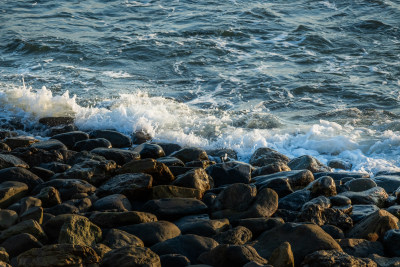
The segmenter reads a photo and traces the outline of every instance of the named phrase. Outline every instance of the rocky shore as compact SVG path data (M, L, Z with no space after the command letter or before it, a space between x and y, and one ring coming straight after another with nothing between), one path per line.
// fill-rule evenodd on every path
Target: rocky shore
M50 139L42 141L7 130L0 130L0 266L197 266L245 266L249 267L262 266L288 267L295 266L400 266L400 233L399 229L400 207L400 173L381 172L371 177L367 174L344 171L351 168L351 163L334 160L325 165L308 155L292 159L270 148L258 148L247 163L239 162L235 151L228 149L206 151L201 148L187 147L169 143L155 143L147 133L137 132L129 136L110 130L78 131L71 117L54 118L43 118L39 121Z

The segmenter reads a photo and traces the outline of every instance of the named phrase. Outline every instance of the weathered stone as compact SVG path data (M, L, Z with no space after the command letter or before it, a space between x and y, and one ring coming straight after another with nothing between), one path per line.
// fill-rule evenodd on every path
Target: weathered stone
M387 211L394 215L395 216L399 219L400 219L400 205L395 205L391 206L385 210Z
M177 176L173 184L179 186L193 188L200 190L201 194L205 194L203 193L208 190L212 187L213 183L213 182L208 175L204 169L200 168L197 168L178 176Z
M268 261L261 257L253 247L245 245L233 245L223 244L219 245L211 250L200 255L199 259L200 261L213 266L226 267L241 267L250 262L255 262L259 264L266 264Z
M61 199L66 200L72 199L78 195L82 198L86 195L94 193L96 187L83 180L75 179L54 179L36 186L33 192L34 194L39 193L41 189L50 186L56 188L59 192L61 196Z
M157 217L150 213L141 212L133 211L127 212L95 212L90 215L89 219L95 224L103 228L108 228L117 227L134 224L153 222L157 221Z
M360 239L346 238L348 239L343 239L337 240L337 241L341 247L342 247L343 251L352 256L361 258L368 257L374 253L381 255L384 255L384 250L382 244L379 242L372 242L364 239Z
M278 162L288 163L290 159L286 156L280 153L275 150L265 147L261 147L263 148L259 148L254 152L249 161L250 165L257 166L261 167L270 164Z
M157 161L164 164L169 167L175 166L184 167L185 165L180 159L173 157L169 157L170 156L166 157L162 157L157 159Z
M280 199L279 202L279 209L285 209L289 210L296 211L300 210L303 205L308 201L309 201L311 196L310 197L311 193L309 190L302 189L304 190L299 190Z
M73 205L65 202L54 206L50 208L46 208L45 211L47 213L55 216L63 214L77 214L80 212L78 208Z
M55 139L60 141L61 142L70 149L72 149L75 143L76 143L80 141L89 139L89 135L87 133L79 131L72 131L74 132L69 132L55 135L51 137L51 139Z
M179 145L174 143L162 143L158 142L154 144L156 144L162 147L164 152L165 152L165 155L168 156L174 152L179 150L183 148Z
M372 179L368 178L359 178L361 179L356 179L346 182L345 184L350 190L351 191L356 192L360 192L368 190L377 186L377 184Z
M106 139L102 138L98 138L94 139L89 139L80 141L75 143L73 147L73 150L76 151L90 151L97 148L111 148L112 146L111 142Z
M311 191L311 195L312 197L316 197L321 195L327 197L334 196L337 194L336 190L336 186L335 182L331 177L327 176L323 176L310 183L306 188L307 189Z
M182 255L178 254L168 254L160 256L161 266L166 267L180 267L189 266L190 264L190 260L186 257Z
M150 200L143 206L143 211L148 212L155 214L158 218L165 219L176 219L184 216L196 214L200 214L208 211L208 207L201 201L196 199L186 198L169 198L165 199Z
M15 235L23 233L27 233L32 235L38 239L41 240L45 240L46 236L43 230L39 224L39 223L34 220L27 220L19 223L8 228L9 229L3 230L0 234L0 242L2 242L11 237Z
M396 267L400 266L400 257L395 257L389 258L380 256L377 254L373 254L368 257L377 263L378 267Z
M111 248L101 243L97 244L93 246L92 247L96 253L100 258L101 260L104 256L104 255L112 250Z
M130 234L135 235L143 241L145 245L149 247L153 245L175 237L180 235L181 233L178 227L174 224L167 221L159 221L155 222L151 222L131 225L123 226L118 229L125 231Z
M138 130L140 131L135 131L132 135L132 143L135 144L141 144L146 142L152 139L152 136L148 133L142 130Z
M28 192L28 186L24 183L13 181L8 181L0 183L0 208L5 208L19 200Z
M124 231L117 229L112 229L107 232L107 233L104 238L103 243L112 249L115 249L127 246L144 247L144 245L143 241L136 236L128 233Z
M87 246L74 245L70 244L57 244L51 245L44 246L40 248L34 248L23 253L19 255L17 259L18 263L18 266L25 267L40 267L63 266L90 266L88 265L99 263L100 259L96 253L93 249Z
M285 163L283 162L278 162L270 164L258 168L252 172L251 176L254 177L264 175L274 174L274 173L286 171L291 171L290 167Z
M356 179L361 178L368 178L370 177L368 173L350 172L320 172L318 173L314 173L314 178L317 179L323 176L328 176L332 178L336 181L338 181L346 177L351 177Z
M327 162L329 163L327 164L330 168L346 170L350 170L352 168L352 164L349 162L339 159L333 159Z
M399 229L397 224L399 220L394 216L388 212L384 210L379 210L365 218L353 227L348 233L348 237L353 238L361 238L366 239L370 241L375 241L379 239L383 239L383 235L384 235L386 231L393 229Z
M288 166L293 170L302 170L307 169L311 171L312 173L321 172L330 172L331 168L323 164L313 157L308 155L304 155L293 159L289 162L288 161Z
M288 242L291 244L296 266L302 261L306 255L318 250L328 250L332 249L341 251L341 248L335 240L318 226L314 224L302 224L286 223L282 225L265 232L258 237L255 244L253 246L262 257L269 258L274 250L284 242Z
M172 185L157 185L159 186L155 186L151 189L152 193L151 196L152 199L171 198L192 198L201 199L202 197L202 193L200 190L192 188L181 187Z
M153 159L144 159L140 160L132 161L122 166L117 172L118 174L133 173L145 173L151 175L153 178L153 184L168 184L176 178L174 176L166 165L162 163L160 163Z
M133 208L132 207L130 202L125 195L119 194L114 194L98 199L93 205L94 210L99 211L105 211L109 210L118 211L124 212L122 211L129 211Z
M269 188L273 190L278 194L279 198L282 198L294 192L288 180L287 179L279 178L273 178L275 179L268 180L263 183L258 189L260 190L265 188Z
M396 191L396 189L400 187L400 175L379 175L381 176L376 176L372 179L377 185L378 186L384 188L387 193L392 193Z
M10 154L0 154L0 169L6 169L4 168L14 167L29 168L29 165L25 162L19 158Z
M6 229L17 223L18 219L18 215L15 211L11 210L6 210L0 210L0 229Z
M158 159L156 158L164 157L165 155L165 153L162 147L156 144L153 144L143 143L133 149L133 151L139 154L142 159L149 158Z
M343 230L338 227L333 225L326 224L321 226L321 228L333 238L336 239L341 239L345 238L345 236Z
M352 205L352 209L351 218L352 218L354 223L358 223L359 222L370 215L379 210L379 208L375 205Z
M48 150L67 150L67 148L61 141L53 139L48 140L42 141L32 144L31 147L39 149Z
M252 167L248 164L240 162L233 161L229 162L216 164L211 166L206 169L207 172L212 178L216 187L218 187L226 184L243 183L247 184L250 183L251 177Z
M12 150L7 144L0 142L0 152L10 152Z
M185 163L187 162L194 161L208 160L208 156L205 150L199 148L193 147L187 147L189 148L184 148L180 150L174 152L170 154L170 156L175 157L181 160Z
M345 206L350 205L352 204L350 199L349 198L342 195L338 195L330 197L330 200L333 206Z
M59 173L64 172L71 168L71 166L67 164L65 164L58 162L50 162L48 163L43 163L39 166L41 167L50 170L55 173Z
M101 240L102 236L102 232L100 228L94 224L89 221L86 217L80 216L75 215L66 220L62 226L60 230L58 241L61 244L66 243L76 245L89 246L93 245Z
M227 219L219 219L215 220L205 219L198 219L194 221L183 222L179 224L178 222L175 222L183 234L193 234L207 237L211 237L225 230L229 227L229 220Z
M282 218L248 218L244 219L240 219L232 222L233 225L236 225L243 226L251 230L253 238L257 237L262 233L280 225L284 224L284 222Z
M40 191L35 197L41 200L42 204L43 207L46 208L51 207L55 205L61 204L61 199L59 191L55 188L51 186L49 186L41 189Z
M5 143L12 149L14 149L20 147L27 147L39 141L39 140L29 136L18 136L16 137L9 137L4 140Z
M354 192L350 191L339 194L347 197L350 198L353 204L371 204L375 205L379 207L384 207L385 202L388 197L388 195L384 189L380 187L374 187L370 189L365 191L359 192Z
M237 153L235 150L231 149L225 149L223 148L221 149L207 150L206 153L210 156L214 158L215 158L218 163L223 162L229 161L233 161L238 160Z
M0 130L0 140L2 140L8 137L13 137L17 136L17 133L13 131L4 130Z
M23 221L32 219L36 221L40 224L42 224L43 220L43 208L41 207L33 207L23 212L20 216L20 221Z
M91 139L92 138L102 138L106 139L111 142L112 146L113 147L117 148L130 147L132 143L131 138L128 136L123 134L116 131L108 130L96 130L89 133Z
M320 250L307 255L302 263L302 266L319 267L342 266L350 266L371 267L375 267L378 265L370 259L366 258L357 258L349 255L344 252L340 251L332 250Z
M277 178L286 179L289 183L293 189L297 189L306 187L309 184L313 181L314 181L314 177L312 173L308 170L294 170L296 171L291 171L275 173L274 174L258 176L253 178L253 181L255 181L255 185L259 188L263 187L263 185L269 182L269 180L275 179Z
M282 244L273 251L269 259L269 263L273 265L275 267L294 267L294 258L290 243L286 242L283 242Z
M394 257L400 257L400 230L396 229L392 229L387 231L384 235L383 239L383 243L385 248L385 250L389 256ZM382 255L384 255L376 252L373 252Z
M211 238L194 235L188 234L190 235L182 235L165 241L152 246L150 249L159 255L172 254L180 254L186 256L190 260L191 264L199 263L197 259L204 252L209 251L219 245L217 242Z
M0 170L0 183L7 181L13 181L20 182L26 184L29 188L29 190L31 190L36 186L44 182L43 181L43 180L28 170L24 168L18 167L9 167L11 168L7 168Z
M91 153L96 154L102 156L108 160L112 160L116 162L119 165L123 165L133 160L138 160L140 159L140 155L136 152L129 150L125 150L117 148L105 148L101 147L92 150Z
M223 210L227 209L237 211L243 211L247 210L250 205L254 200L257 194L257 190L254 186L241 183L237 183L228 186L220 193L213 203L212 209L215 211L219 210Z
M51 136L50 137L55 135L65 133L74 131L78 131L78 129L76 125L72 124L66 124L68 125L64 125L56 126L52 127L49 129L48 136Z
M5 248L11 258L15 257L24 252L33 248L39 248L43 246L42 243L37 240L33 235L25 233L21 233L23 234L18 234L7 239L3 242L0 246Z
M92 200L94 203L97 199L98 198L94 196L90 196L90 198L88 197L76 199L73 199L66 201L63 203L72 205L78 208L79 213L84 213L88 211L88 210L92 208Z
M123 267L161 267L160 259L158 255L148 248L144 247L126 246L121 248L115 249L105 254L100 266L103 267L112 267L116 266Z
M216 162L214 161L207 160L204 160L200 161L194 161L186 162L185 165L186 167L199 168L205 169L212 165L216 164Z
M214 236L213 239L217 241L220 244L225 244L242 245L248 242L252 239L252 232L248 229L242 226L238 226L234 228L223 232L221 232Z
M52 150L48 151L46 150L33 147L27 147L25 148L19 148L15 149L10 153L13 155L25 161L28 165L33 166L37 166L43 163L56 161L57 162L63 162L65 158L63 154L67 154L67 150Z
M47 126L53 127L54 126L64 125L74 123L74 119L73 117L69 117L65 116L63 117L44 117L39 119L39 123L43 124Z

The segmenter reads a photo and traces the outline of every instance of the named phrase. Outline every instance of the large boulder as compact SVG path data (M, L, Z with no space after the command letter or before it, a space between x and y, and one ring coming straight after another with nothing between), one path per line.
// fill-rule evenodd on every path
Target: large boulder
M112 267L116 266L123 267L161 267L160 259L158 255L148 248L144 247L139 247L130 245L132 246L127 246L112 250L105 254L101 263L100 267Z
M289 162L288 161L288 166L293 170L300 170L307 169L311 171L312 173L321 172L328 172L332 171L331 168L323 164L313 157L308 155L304 155L293 159Z
M275 150L265 147L261 147L263 148L258 148L253 154L250 159L249 162L251 165L261 167L270 164L279 162L288 163L290 159L286 156L280 153Z
M177 176L173 183L173 185L185 187L194 188L200 190L201 194L205 194L203 193L208 190L212 187L213 183L213 182L203 168L196 168L192 170L181 175Z
M29 168L29 165L25 162L19 158L10 154L0 154L0 169L6 169L4 168L14 167Z
M101 156L102 156L108 160L112 160L116 162L119 165L123 165L133 160L138 160L140 159L140 155L136 152L130 150L126 150L117 148L109 148L99 147L101 148L96 148L92 150L91 149L91 153Z
M127 225L144 223L153 222L157 221L157 217L153 214L149 213L134 211L128 211L124 212L93 212L89 218L92 222L100 227L105 228L110 228L123 226Z
M156 158L164 157L165 155L165 153L162 147L156 144L152 144L144 143L136 147L135 147L133 151L139 154L142 159L149 158L158 159Z
M62 244L65 243L76 245L89 246L93 245L101 241L102 236L102 232L100 228L91 222L86 217L80 216L70 216L64 223L61 227L58 239L58 243Z
M42 228L37 221L33 220L27 220L19 223L10 227L7 229L0 232L0 242L2 242L11 237L22 233L27 233L32 235L36 238L41 241L46 240L47 237Z
M89 139L89 135L87 133L79 131L72 131L74 132L70 132L58 134L51 137L51 139L55 139L61 142L70 149L72 149L75 143L80 141Z
M68 200L74 198L82 198L92 194L95 192L96 188L92 185L86 181L78 179L54 179L43 183L35 187L32 194L37 194L44 188L49 186L53 187L59 191L62 200Z
M145 203L144 208L143 206L143 211L152 213L156 215L160 219L177 219L184 216L204 213L208 211L208 207L201 201L196 199L188 198L167 198L161 199L151 200Z
M128 233L124 231L117 229L110 229L105 236L103 241L101 242L110 248L113 249L117 249L122 247L129 246L144 247L144 245L143 241L136 236Z
M189 148L184 148L174 152L170 154L170 156L175 157L183 161L184 163L192 161L197 161L208 160L208 156L205 150L199 148L193 147L187 147Z
M361 178L359 179L354 179L347 182L345 184L349 189L349 191L358 192L360 192L368 190L377 186L377 184L372 179L368 178Z
M29 190L31 190L36 186L44 182L43 181L43 180L39 178L39 177L28 170L24 168L18 167L9 167L11 168L7 168L0 170L0 183L8 181L13 181L20 182L26 184L29 188Z
M379 207L383 208L388 197L388 195L384 189L380 187L373 187L373 188L363 191L359 192L355 192L349 191L341 193L340 195L347 197L352 200L352 204L367 204L365 205L371 204L375 205Z
M343 266L350 266L371 267L377 267L377 264L369 258L357 258L347 254L345 252L334 250L320 250L307 255L302 263L302 266L319 267Z
M14 203L20 199L26 194L28 193L28 186L24 183L13 181L8 181L0 183L0 208L5 208Z
M18 148L11 151L11 154L25 161L28 165L33 166L38 166L43 163L52 162L63 162L67 155L67 150L47 150L41 149L34 147L28 147L24 148Z
M305 189L310 190L312 198L313 197L320 196L320 195L328 197L334 196L337 194L335 181L331 177L327 176L323 176L319 178L310 183Z
M266 184L271 180L274 179L279 178L287 180L292 188L295 189L303 188L310 184L310 183L314 181L314 177L312 173L308 170L296 170L292 171L282 172L266 175L258 176L253 178L253 181L255 181L255 185L259 188L263 187Z
M89 133L90 138L102 138L106 139L111 142L112 146L113 147L118 148L129 147L132 145L132 141L130 137L116 131L108 130L96 130Z
M101 138L95 138L97 139L93 139L83 140L75 143L73 149L75 151L90 151L97 148L110 148L113 146L112 145L107 139Z
M233 161L229 162L215 164L210 166L206 169L207 173L211 176L214 181L215 187L219 187L223 185L229 184L240 183L246 183L246 184L250 183L251 177L252 167L248 164L240 162Z

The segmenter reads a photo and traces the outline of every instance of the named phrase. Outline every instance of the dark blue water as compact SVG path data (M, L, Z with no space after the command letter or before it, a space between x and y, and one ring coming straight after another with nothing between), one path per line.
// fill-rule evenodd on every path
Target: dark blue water
M78 126L84 129L101 128L113 128L128 133L141 128L154 135L155 139L208 147L229 147L237 149L244 161L256 147L269 146L291 156L311 154L325 162L329 159L337 157L354 162L354 171L400 170L400 3L396 1L225 1L13 1L3 0L0 4L0 105L3 120L19 118L30 129L30 123L42 116L70 114L75 116Z

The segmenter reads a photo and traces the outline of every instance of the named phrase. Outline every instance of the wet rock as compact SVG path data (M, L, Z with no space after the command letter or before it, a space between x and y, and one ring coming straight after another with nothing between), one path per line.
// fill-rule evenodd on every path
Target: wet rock
M29 165L25 162L19 158L15 156L8 154L0 154L0 169L6 169L4 168L14 167L29 168Z
M332 250L320 250L307 255L302 263L303 266L317 267L340 266L356 266L375 267L378 265L370 259L366 258L357 258L349 255L344 252L340 251Z
M218 163L223 162L230 161L234 161L238 160L237 153L235 150L229 149L215 149L213 150L208 150L206 151L208 155L216 159Z
M143 143L133 149L133 151L138 153L142 159L149 158L158 159L156 158L164 157L165 155L165 153L162 147L156 144L153 144Z
M214 236L213 239L217 241L220 244L242 245L248 242L252 239L252 232L248 229L242 226L238 226L234 228L223 232L221 232Z
M131 225L123 226L118 229L125 231L130 234L135 235L143 241L145 245L149 247L153 245L175 237L180 235L181 233L178 227L174 224L170 222L166 221L159 221L155 222L151 222Z
M49 186L41 189L40 191L35 197L41 200L42 204L43 207L46 208L51 207L62 203L61 198L59 191L55 188L51 186Z
M102 138L107 139L110 143L111 141L112 147L118 148L129 147L133 144L132 143L131 138L128 136L123 134L116 131L108 130L96 130L89 133L90 138L94 139L95 138Z
M330 197L330 200L333 206L344 206L351 205L351 200L349 198L342 195L338 195Z
M74 131L78 131L78 128L73 124L66 124L68 125L63 125L51 127L49 130L48 136L50 136L50 137L55 135L65 133Z
M272 252L284 242L288 242L291 244L296 266L302 261L306 255L318 250L332 250L330 249L341 251L339 244L329 235L318 226L314 224L302 224L286 223L282 225L265 232L258 237L255 244L253 246L262 257L266 258L270 258Z
M128 173L124 174L120 174L110 179L98 188L98 196L104 196L112 194L122 194L128 197L128 199L136 199L142 196L147 194L152 186L153 180L152 176L147 174L139 173Z
M143 173L150 174L153 178L154 184L168 184L176 178L174 176L166 165L162 163L160 163L153 159L144 159L142 160L132 161L122 166L117 172L118 174L133 173Z
M155 214L157 218L166 219L177 219L184 216L197 214L201 214L208 211L208 207L201 201L196 199L186 198L169 198L165 199L150 200L143 206L143 211L148 212Z
M379 210L365 218L354 226L348 233L348 238L359 238L366 239L370 241L375 241L379 239L383 239L383 235L384 235L386 231L393 229L398 229L399 228L397 224L399 220L394 216L388 212L384 210Z
M114 194L98 199L93 205L94 210L101 211L113 210L114 211L130 211L132 208L131 204L127 197L121 194Z
M0 183L0 208L5 208L14 203L23 197L28 191L28 186L24 183L13 181L8 181Z
M18 214L15 212L16 211L3 209L4 210L0 210L0 229L6 229L17 223L18 219Z
M185 165L180 159L173 157L169 157L170 156L166 157L162 157L157 159L157 161L164 164L169 167L175 166L184 167Z
M299 190L280 199L279 202L279 209L285 209L289 210L296 211L300 210L303 205L308 201L310 200L311 196L311 192L308 190L303 189L305 190Z
M43 181L43 180L39 178L39 177L28 170L24 168L18 167L10 167L12 168L7 168L0 170L0 183L8 181L13 181L22 183L26 184L29 188L29 190L31 190L36 186L44 182Z
M254 152L249 161L250 165L261 167L270 164L278 162L288 163L290 161L289 158L275 150L265 147L261 148L259 148Z
M132 135L132 143L135 144L141 144L151 140L153 137L148 133L141 130L142 131L135 131Z
M377 185L372 179L368 178L359 178L361 179L356 179L346 182L345 184L350 190L351 191L356 192L360 192L368 190L377 186Z
M212 165L217 164L215 163L217 162L208 160L204 160L202 161L191 161L186 163L185 166L187 167L196 168L200 168L205 169Z
M41 167L49 170L55 173L59 173L64 172L70 169L71 167L70 165L61 163L59 162L50 162L48 163L43 163L39 166Z
M40 224L42 224L43 220L43 208L41 207L33 207L23 212L20 216L20 221L24 221L27 220L32 219L36 221Z
M208 175L204 169L200 168L197 168L178 176L177 176L174 182L172 183L175 185L184 187L193 188L200 190L201 194L204 194L205 191L209 190L212 186L213 181L211 181Z
M69 117L63 116L65 117L44 117L39 119L39 123L52 127L57 126L70 124L75 122L73 117Z
M280 218L286 222L293 222L297 221L297 217L299 216L300 212L296 211L294 211L283 209L278 209L273 216L275 218Z
M384 188L387 193L392 193L396 191L396 189L400 187L400 175L379 175L381 176L377 176L372 179L377 185L378 186Z
M192 188L181 187L172 185L157 185L159 186L155 186L150 190L152 191L151 196L152 199L173 198L192 198L201 199L202 197L202 193L200 190Z
M352 211L351 216L354 222L355 223L359 222L370 215L379 210L379 208L375 205L354 205L351 207L353 207Z
M215 200L213 204L213 210L221 210L228 209L238 211L244 211L248 208L255 198L257 194L257 189L253 186L242 183L237 183L228 186L221 192Z
M341 193L340 195L350 198L353 204L367 204L365 205L371 204L375 205L379 207L384 207L385 202L388 197L388 195L384 189L380 187L374 187L370 189L365 191L359 192L354 192L350 191Z
M321 226L321 228L327 233L335 239L343 239L345 237L343 231L338 227L333 225L326 224Z
M159 255L172 254L180 254L186 256L190 260L191 264L199 263L198 258L203 252L209 251L219 245L217 242L211 238L194 235L188 234L190 235L182 235L165 241L152 246L150 249Z
M193 234L201 236L210 237L211 237L229 228L229 220L225 219L209 220L211 219L199 219L194 221L184 222L180 224L177 223L177 225L183 234Z
M158 142L154 144L156 144L162 147L162 148L165 153L165 155L169 157L169 155L176 151L178 151L182 149L183 148L179 145L174 143L162 143Z
M291 171L290 167L285 163L283 162L277 162L275 163L269 164L258 168L252 172L251 176L254 177L263 175L267 175L285 171Z
M1 140L5 139L9 137L13 137L17 136L17 133L15 132L10 131L6 130L0 130L0 140Z
M280 225L284 224L284 221L280 218L247 218L245 219L241 219L233 221L232 224L235 225L243 226L249 229L252 233L253 238L257 237L262 233Z
M157 221L157 217L150 213L141 212L133 211L126 212L95 212L90 215L89 219L95 224L103 228L110 228L123 226L127 225L144 223L153 222Z
M375 262L377 263L378 267L395 267L400 266L400 257L396 257L390 258L380 256L376 254L373 254L368 257L371 259Z
M336 186L335 182L331 177L327 176L322 176L309 184L305 189L310 190L312 198L313 197L321 196L331 197L329 196L334 196L337 194L336 190Z
M102 156L106 159L115 161L118 165L123 165L133 160L138 160L140 159L140 155L136 152L129 150L125 150L117 148L108 148L100 147L92 150L91 149L91 153Z
M328 162L328 167L336 169L349 170L352 168L352 164L349 162L339 159L333 159L329 161Z
M278 194L279 198L282 198L294 192L292 189L292 188L287 179L277 178L273 178L275 179L268 180L263 183L263 185L258 188L260 190L265 188L269 188L273 190Z
M282 244L273 251L269 259L269 263L275 267L294 267L294 258L290 243L286 242L283 242Z
M43 188L50 186L55 188L59 191L62 200L67 200L78 197L82 198L94 193L97 188L83 180L77 179L54 179L36 186L32 193L35 194L39 193Z
M100 228L94 224L90 222L90 220L85 217L76 215L68 218L61 227L58 239L58 243L62 244L66 243L75 245L90 246L95 244L101 240L102 236L102 232Z
M314 180L313 174L308 170L294 170L296 171L281 172L273 174L254 177L253 180L258 188L260 188L271 180L274 179L279 178L287 180L293 189L296 189L303 188L309 184Z
M78 265L90 266L88 265L99 263L100 259L99 257L93 249L87 246L74 245L70 244L56 244L44 246L40 248L34 248L23 253L19 255L17 259L18 263L18 266L35 266L39 267L62 266L80 266Z
M57 140L50 139L50 140L41 141L33 144L32 143L31 147L48 151L49 150L67 150L67 148L61 141Z
M0 142L0 152L10 152L11 150L11 149L7 144Z
M160 256L161 266L166 267L180 267L189 266L190 264L190 262L188 258L182 255L178 254L168 254Z
M184 174L189 171L193 170L195 168L189 167L172 166L169 167L169 168L171 172L172 172L174 176L178 176Z
M4 144L5 142L12 150L19 147L27 147L39 141L39 140L29 136L18 136L16 137L9 137L4 140Z
M79 141L74 144L73 149L75 151L90 151L97 148L111 148L112 146L111 142L106 139L102 138L97 138L95 139L90 139Z
M105 236L103 243L107 246L112 249L116 249L121 248L127 246L144 247L144 245L143 241L136 236L128 233L124 231L117 229L110 229Z
M240 183L246 183L246 184L250 183L251 177L252 167L248 164L240 162L233 161L229 162L216 164L211 166L206 169L207 173L211 176L214 182L215 187L219 187L223 185L229 184Z
M293 170L302 170L306 169L311 171L312 173L321 172L330 172L331 168L323 164L313 157L308 155L304 155L293 159L289 162L288 161L288 166Z
M77 142L89 139L89 135L87 133L80 131L74 131L72 132L64 133L55 135L51 137L51 139L55 139L61 142L70 149L72 149L75 144Z
M107 253L104 256L100 266L103 267L112 267L116 266L123 267L132 267L136 266L151 267L161 267L160 259L158 255L148 248L144 247L126 246L125 247L114 249Z
M394 215L395 216L399 219L400 219L400 205L395 205L391 206L385 210L387 211Z
M400 257L400 230L396 229L392 229L387 231L384 235L383 239L383 243L385 248L385 250L389 256L394 257ZM382 255L384 254L382 253L381 253L373 252Z
M200 261L213 266L228 267L239 266L243 266L247 263L251 262L255 262L259 264L266 264L268 261L261 257L253 247L244 245L232 245L224 244L216 247L211 250L200 255L199 259Z
M187 147L189 148L184 148L180 150L174 152L170 154L170 156L175 157L181 160L185 163L187 162L194 161L208 160L208 156L205 150L199 148L193 147Z
M19 148L15 149L10 153L13 155L20 158L30 165L31 166L38 166L43 163L52 162L62 162L64 161L64 157L63 153L67 151L63 150L51 150L49 151L32 147L28 147L24 148Z
M323 176L328 176L332 178L336 181L338 181L346 177L351 177L355 179L362 178L368 178L370 177L368 173L349 172L320 172L318 173L314 173L314 178L317 179Z
M27 220L19 223L10 227L7 229L0 232L0 242L2 242L9 238L18 234L25 233L31 234L32 235L39 240L45 240L46 236L43 230L39 224L39 223L34 220Z
M375 253L380 255L384 255L384 250L382 244L379 242L373 242L363 239L357 239L350 238L346 239L343 239L337 240L340 246L342 247L343 251L352 256L362 258L366 258Z
M7 239L2 243L1 242L0 246L5 248L11 258L18 256L20 254L33 248L39 248L43 246L42 243L37 240L33 235L25 233L21 233L23 234L18 234Z

